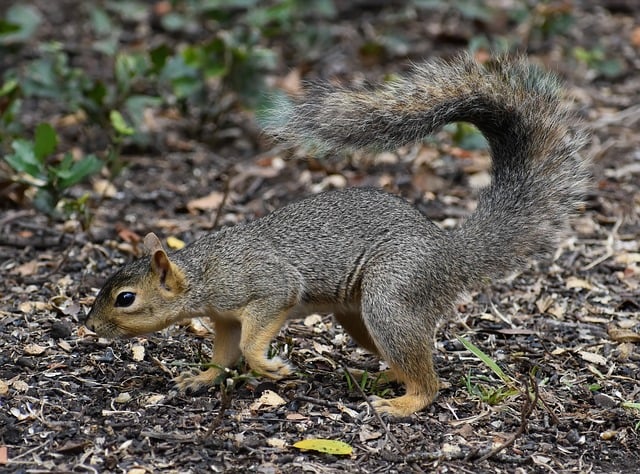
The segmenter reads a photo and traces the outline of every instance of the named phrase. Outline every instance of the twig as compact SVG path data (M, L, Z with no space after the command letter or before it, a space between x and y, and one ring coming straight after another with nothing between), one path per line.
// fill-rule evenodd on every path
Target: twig
M539 392L537 384L534 377L529 374L529 382L525 381L525 390L521 394L526 398L521 412L521 422L517 431L513 434L511 438L501 445L493 449L478 459L477 462L479 463L489 459L512 445L524 432L528 424L528 419L536 405L539 398ZM531 384L534 394L533 401L529 394L529 384Z
M336 408L340 405L338 403L325 400L307 396L305 395L296 395L294 400L298 400L314 404L320 406L331 408Z
M226 379L221 382L220 387L221 396L220 403L220 410L216 418L213 420L203 438L206 439L210 437L215 429L221 425L224 419L224 416L227 410L231 405L231 392L233 389L233 387L230 388L225 386Z
M221 201L216 211L215 217L212 224L212 229L216 229L219 223L220 218L229 196L230 192L230 187L232 168L228 168L226 172L223 174L224 178L223 196Z
M606 252L601 256L587 265L582 268L583 271L589 270L593 268L601 263L605 261L614 255L614 244L617 239L617 233L622 223L623 218L618 218L612 228L607 237L606 246Z
M346 366L340 363L342 369L349 377L352 380L353 384L357 389L379 422L386 434L388 438L394 446L396 450L404 456L406 456L406 452L404 450L399 444L393 435L389 430L387 425L374 407L362 388L356 379Z

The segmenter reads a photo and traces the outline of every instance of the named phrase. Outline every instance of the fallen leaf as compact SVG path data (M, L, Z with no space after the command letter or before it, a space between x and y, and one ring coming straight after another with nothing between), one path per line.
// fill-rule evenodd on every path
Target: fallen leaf
M608 329L608 334L611 339L616 342L628 342L635 343L640 342L640 334L628 329L623 329L611 326Z
M143 398L142 403L145 406L156 405L160 403L165 400L166 396L161 394L155 394L147 397Z
M115 186L110 181L102 179L103 180L98 180L93 183L93 188L95 193L104 198L113 198L117 195L117 190Z
M129 402L132 398L130 394L127 392L121 392L114 400L114 402L119 403L125 403Z
M59 341L58 342L58 346L63 350L68 353L70 353L74 350L73 349L70 344L67 341L61 340Z
M131 349L132 351L132 356L133 360L137 361L141 361L144 360L145 354L145 350L143 345L139 344L134 344Z
M626 253L626 252L620 254L616 256L614 260L616 263L628 265L634 263L640 263L640 253Z
M594 353L586 351L578 351L578 353L585 361L593 363L604 366L607 365L607 360L604 356Z
M24 353L28 355L40 355L44 353L46 351L47 347L32 343L33 344L27 344L24 348Z
M265 390L259 398L250 407L251 410L257 410L264 406L275 407L280 406L286 403L286 401L276 393L270 390Z
M286 445L286 441L282 439L276 438L268 438L266 441L267 445L272 447L279 448L284 448Z
M175 250L179 250L185 247L186 245L184 241L173 236L170 236L166 238L167 246L171 249Z
M364 425L360 430L359 433L359 437L361 442L364 442L377 439L381 437L383 432L371 430L368 426Z
M319 314L315 313L308 316L304 319L303 323L306 327L310 327L322 322L322 316Z
M574 288L590 290L593 288L592 284L586 280L575 277L567 277L565 284L567 288L574 289Z
M21 380L17 380L13 382L12 381L11 385L14 389L15 390L19 392L26 392L29 390L29 386L25 381Z
M294 443L293 447L303 450L309 450L336 455L351 455L354 449L348 444L341 441L317 438L319 439L307 439Z
M9 389L9 385L4 380L0 380L0 395L5 395L7 394Z
M23 413L20 409L16 407L11 407L10 412L14 417L20 421L23 421L28 419L32 417L31 416L30 414Z
M288 420L293 421L303 421L308 419L308 417L298 413L288 413L285 418Z
M127 228L122 228L118 230L118 237L122 240L127 243L133 244L137 244L142 241L141 236L135 232Z
M143 474L147 473L147 470L144 468L134 467L136 468L132 468L127 471L127 474Z
M218 191L214 191L206 196L189 201L186 205L188 212L194 213L197 211L208 211L218 209L222 203L224 199L224 193Z
M37 260L33 260L20 265L19 265L11 269L10 273L16 275L23 276L21 277L29 276L37 274L38 266L39 268L40 264Z

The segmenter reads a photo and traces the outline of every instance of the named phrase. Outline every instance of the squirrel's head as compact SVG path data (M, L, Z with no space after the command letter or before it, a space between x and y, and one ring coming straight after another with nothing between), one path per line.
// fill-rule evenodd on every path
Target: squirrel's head
M157 236L151 232L144 238L144 246L149 255L125 266L109 278L98 294L84 324L100 336L111 338L136 336L150 333L167 327L180 319L181 298L189 288L183 271L170 259Z

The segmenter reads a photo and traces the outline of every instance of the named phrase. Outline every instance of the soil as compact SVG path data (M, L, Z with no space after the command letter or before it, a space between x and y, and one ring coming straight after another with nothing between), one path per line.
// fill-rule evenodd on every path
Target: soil
M406 69L412 60L456 54L474 38L516 37L532 61L561 75L577 111L591 129L591 141L585 152L593 158L593 186L557 253L502 282L494 282L468 296L453 319L445 321L438 332L435 359L442 386L437 400L424 411L403 419L380 418L373 412L364 395L393 396L403 389L374 380L380 361L358 348L328 314L289 322L273 344L273 352L288 358L300 369L288 380L273 382L243 374L243 366L221 386L196 395L178 393L171 378L208 360L215 338L202 320L145 337L113 341L98 338L81 325L102 282L122 264L140 255L140 238L150 231L189 243L215 228L250 220L305 195L344 186L377 186L402 195L440 225L453 227L474 208L478 183L486 182L489 164L487 152L462 150L447 131L422 144L379 155L362 153L325 161L286 151L260 132L251 112L239 107L205 133L193 133L190 115L160 117L154 150L125 149L126 168L103 197L102 179L78 186L74 193L91 195L92 224L85 230L77 220L54 221L3 193L0 221L0 469L4 472L390 472L605 472L628 473L640 471L640 411L631 404L640 402L640 132L640 11L630 2L551 2L546 8L568 8L575 22L560 34L546 38L530 30L514 31L512 22L498 15L491 22L471 19L447 9L419 10L400 2L358 1L340 11L337 21L325 24L332 46L302 60L292 53L285 38L272 38L269 46L282 51L281 63L270 79L281 85L299 73L306 79L337 79L347 82L377 81ZM80 50L85 32L71 2L36 2L45 19L35 41L55 39ZM299 450L291 445L307 437L340 440L354 448L350 456ZM622 68L611 75L575 60L576 47L589 51L601 46ZM464 348L458 336L473 342L506 372L511 381L506 385L480 360ZM139 21L136 41L151 41L159 35L151 14ZM345 368L363 369L372 374L365 394L355 387ZM59 120L56 111L33 104L24 121ZM403 40L373 55L365 45L376 36ZM88 148L87 144L70 130L65 143ZM11 60L17 65L31 53L23 51ZM90 69L91 57L78 57Z

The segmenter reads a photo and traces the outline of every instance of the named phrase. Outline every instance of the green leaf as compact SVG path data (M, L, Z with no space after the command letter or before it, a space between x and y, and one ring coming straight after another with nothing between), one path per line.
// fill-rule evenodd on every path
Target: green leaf
M82 181L88 177L99 172L103 166L103 162L94 155L87 155L81 159L72 163L69 169L65 170L59 170L57 174L60 180L58 185L62 189L66 189ZM63 162L67 162L68 159L71 160L71 155L67 154Z
M38 160L33 150L33 144L29 141L21 139L15 139L11 145L15 153L11 155L6 155L4 158L11 167L18 172L23 172L33 177L40 178L43 171L43 163Z
M42 20L42 16L38 10L33 6L17 3L8 9L4 22L5 26L3 34L0 34L0 45L6 45L16 43L24 42L32 38ZM18 28L12 32L6 30L6 25L14 25ZM8 29L12 29L10 26Z
M172 52L171 48L170 48L165 44L163 44L151 50L149 54L153 66L151 70L155 73L159 73L165 65L168 59Z
M132 135L136 132L130 125L129 126L120 112L116 110L112 110L110 113L110 120L113 127L120 135L124 135L127 136Z
M106 11L98 7L94 6L90 10L90 16L92 27L95 33L99 36L106 36L113 32L114 27L112 22Z
M35 133L35 141L33 151L36 157L40 162L44 162L44 159L55 151L58 143L56 132L50 124L46 123L42 123L37 126Z
M10 79L5 82L4 82L0 88L0 97L9 95L13 92L18 89L18 84L17 80L13 79Z
M34 198L33 203L34 207L39 211L45 213L49 215L56 215L56 207L58 199L52 192L43 188L39 188Z
M480 349L472 343L463 337L459 336L457 338L465 347L465 348L471 352L494 372L505 384L509 385L513 385L513 380L508 376L504 372L498 365L495 361L494 361L486 354Z
M296 442L293 446L302 450L309 450L336 455L349 455L353 453L353 448L349 444L336 440L322 439L307 439Z

